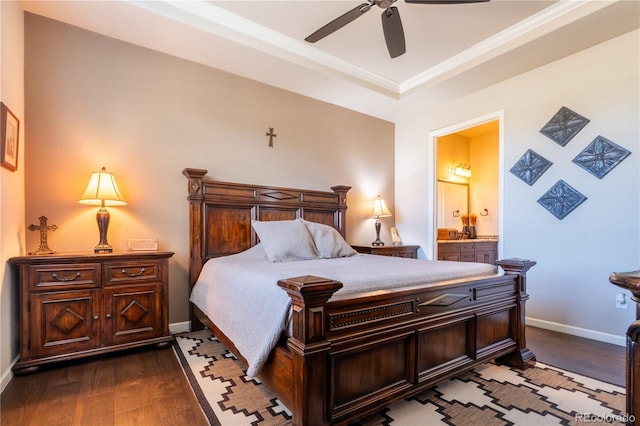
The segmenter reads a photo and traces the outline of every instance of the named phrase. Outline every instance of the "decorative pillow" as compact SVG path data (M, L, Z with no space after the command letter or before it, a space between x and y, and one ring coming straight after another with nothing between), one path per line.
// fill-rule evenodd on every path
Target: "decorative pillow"
M258 236L266 254L268 259L272 262L280 262L287 261L317 259L318 255L312 238L306 226L301 222L297 220L285 220L283 221L252 221L252 225Z
M334 228L330 226L300 219L308 229L312 237L319 255L323 259L352 256L358 253L347 243L339 232Z

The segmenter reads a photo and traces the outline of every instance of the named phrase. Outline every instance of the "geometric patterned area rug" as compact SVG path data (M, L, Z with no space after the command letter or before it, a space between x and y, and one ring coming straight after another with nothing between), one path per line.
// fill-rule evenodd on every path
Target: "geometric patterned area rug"
M435 386L413 397L400 401L357 423L363 426L391 425L395 426L438 425L536 425L570 425L584 423L625 423L625 389L621 387L539 363L533 368L519 370L491 363L487 363ZM193 390L210 424L226 426L253 425L291 425L290 412L256 379L248 379L241 362L207 330L175 335L174 349Z

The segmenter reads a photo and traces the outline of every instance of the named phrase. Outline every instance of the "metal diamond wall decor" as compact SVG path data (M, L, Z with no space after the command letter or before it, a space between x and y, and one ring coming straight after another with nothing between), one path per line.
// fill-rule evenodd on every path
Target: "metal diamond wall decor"
M560 180L555 184L543 195L536 201L556 217L561 220L588 198L579 192L562 180Z
M602 136L597 136L587 147L572 160L576 164L595 176L600 179L603 177L629 155L629 151L613 142Z
M540 131L543 134L562 146L565 146L590 120L576 113L568 108L563 106Z
M537 180L553 163L530 149L528 149L513 166L510 170L510 172L522 180L530 186L532 186Z

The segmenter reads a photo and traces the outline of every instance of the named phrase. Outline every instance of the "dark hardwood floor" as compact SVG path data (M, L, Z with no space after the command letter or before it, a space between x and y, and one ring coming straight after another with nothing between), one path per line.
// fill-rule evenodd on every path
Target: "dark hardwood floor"
M84 360L74 361L47 367L32 375L15 376L2 394L0 405L1 425L83 425L207 425L172 349L146 349ZM621 386L625 386L625 347L618 346L527 326L527 344L540 362L592 377Z
M626 347L616 345L533 327L527 327L526 331L527 347L536 355L537 361L543 363L587 376L616 385L625 387L626 361Z
M208 425L172 350L149 348L49 366L34 374L14 377L2 394L0 405L1 424L5 426L76 425Z

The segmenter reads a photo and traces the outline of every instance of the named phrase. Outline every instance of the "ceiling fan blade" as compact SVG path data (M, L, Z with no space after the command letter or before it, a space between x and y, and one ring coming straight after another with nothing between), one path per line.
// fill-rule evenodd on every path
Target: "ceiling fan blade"
M392 58L398 57L406 52L405 40L403 28L398 10L396 7L391 7L382 12L382 23L385 39L390 56Z
M368 3L363 3L328 23L304 39L308 42L314 43L338 30L370 10L372 4Z
M423 4L432 4L436 5L445 4L464 4L484 2L488 2L491 0L405 0L406 3Z

